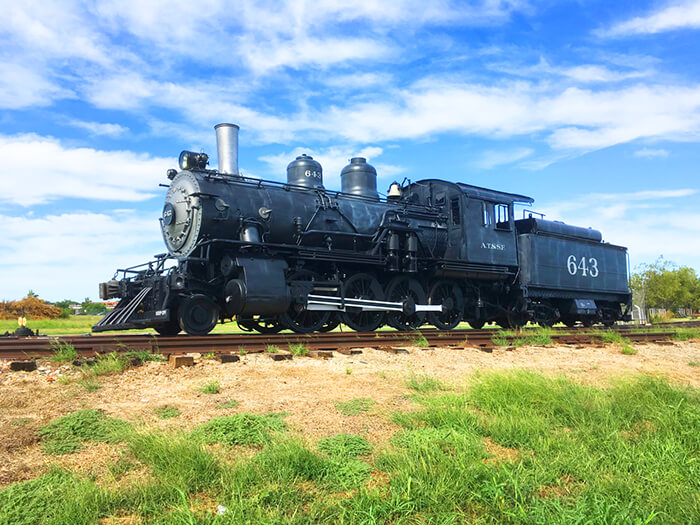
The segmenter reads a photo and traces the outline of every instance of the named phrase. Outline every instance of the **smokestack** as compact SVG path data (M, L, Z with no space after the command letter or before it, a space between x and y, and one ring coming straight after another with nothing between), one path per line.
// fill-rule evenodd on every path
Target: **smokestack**
M225 123L221 123L215 126L217 137L218 160L219 172L231 175L238 175L238 138L239 126L234 124Z

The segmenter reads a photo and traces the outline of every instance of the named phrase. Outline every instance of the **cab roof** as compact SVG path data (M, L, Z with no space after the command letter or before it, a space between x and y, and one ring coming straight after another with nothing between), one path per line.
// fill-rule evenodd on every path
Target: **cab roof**
M458 182L453 182L436 179L427 179L413 183L419 186L421 183L444 184L459 188L467 197L494 202L513 204L517 203L531 204L535 201L531 197L489 189Z

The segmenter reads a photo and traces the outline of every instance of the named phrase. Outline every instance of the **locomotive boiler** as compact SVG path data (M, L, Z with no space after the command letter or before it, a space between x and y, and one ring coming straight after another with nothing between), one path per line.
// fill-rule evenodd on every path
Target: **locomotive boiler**
M220 124L216 126L219 169L209 169L207 154L182 151L178 170L168 170L169 185L160 222L167 251L148 263L118 271L113 279L99 285L102 299L121 298L119 304L92 328L96 331L152 327L161 335L208 334L218 323L235 319L243 329L267 333L288 329L301 333L331 330L342 323L357 331L372 331L385 323L399 330L415 329L427 322L441 329L451 329L464 320L478 328L491 321L505 327L519 327L532 320L548 327L557 322L609 325L629 315L630 299L626 248L604 243L599 231L533 217L515 220L514 205L533 203L529 197L435 179L391 185L386 199L377 194L377 172L363 157L352 158L341 174L341 192L324 188L322 166L310 156L301 155L288 164L286 183L243 177L238 170L238 125Z

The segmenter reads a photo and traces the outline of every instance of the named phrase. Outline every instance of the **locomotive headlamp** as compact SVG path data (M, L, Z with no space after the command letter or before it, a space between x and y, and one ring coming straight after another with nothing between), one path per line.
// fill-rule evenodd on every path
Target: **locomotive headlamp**
M182 170L205 169L208 164L208 155L205 153L196 153L184 150L186 151L182 151L179 157L179 165Z

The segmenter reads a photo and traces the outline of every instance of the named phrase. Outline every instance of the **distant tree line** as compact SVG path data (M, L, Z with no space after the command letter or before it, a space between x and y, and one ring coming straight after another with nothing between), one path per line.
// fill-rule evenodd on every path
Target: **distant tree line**
M661 257L652 264L641 265L631 277L631 285L635 304L646 309L665 309L676 313L680 310L687 310L696 311L700 310L700 279L693 268L685 266L680 266Z
M77 313L89 315L99 315L104 313L108 310L102 302L93 302L87 297L81 302L67 299L53 303L40 299L37 293L30 289L26 297L17 301L0 301L0 319L15 319L21 316L25 316L30 319L45 318L67 318L74 313L73 305L80 305Z

